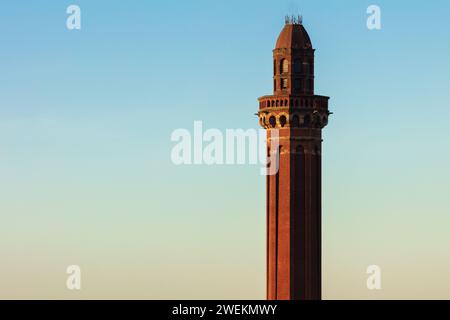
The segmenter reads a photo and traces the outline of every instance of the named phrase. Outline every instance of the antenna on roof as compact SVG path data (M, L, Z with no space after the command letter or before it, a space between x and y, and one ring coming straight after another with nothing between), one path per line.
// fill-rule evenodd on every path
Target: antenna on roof
M286 24L303 25L303 16L301 15L293 16L295 15L288 16L290 15L286 15L285 18L285 24Z

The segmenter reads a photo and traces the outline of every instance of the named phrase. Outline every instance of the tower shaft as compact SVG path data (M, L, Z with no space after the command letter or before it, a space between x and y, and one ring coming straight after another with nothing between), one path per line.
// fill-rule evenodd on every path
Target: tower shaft
M294 129L279 129L279 166L278 173L267 177L267 298L271 300L298 299L321 299L321 166L320 139L301 139ZM267 136L270 140L270 131Z
M316 300L321 299L321 180L322 129L328 124L328 97L314 95L314 51L309 37L301 22L288 21L277 41L276 47L273 52L274 58L274 95L259 97L259 119L261 126L267 130L267 153L278 155L278 170L269 170L273 173L267 176L266 186L267 216L267 298L282 300L287 299Z

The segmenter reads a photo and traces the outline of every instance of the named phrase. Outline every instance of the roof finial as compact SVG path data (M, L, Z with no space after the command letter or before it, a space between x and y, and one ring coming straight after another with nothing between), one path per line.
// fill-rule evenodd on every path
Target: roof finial
M298 16L291 15L293 16L286 15L285 18L285 24L286 24L303 25L303 19L302 15L296 15Z

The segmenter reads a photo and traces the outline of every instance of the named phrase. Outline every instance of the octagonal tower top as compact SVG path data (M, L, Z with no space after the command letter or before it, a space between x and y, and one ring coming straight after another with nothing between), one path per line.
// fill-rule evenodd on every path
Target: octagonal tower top
M278 38L275 49L312 49L312 43L308 34L306 30L303 25L303 20L301 16L296 17L292 16L293 17L286 16L285 21L285 25Z

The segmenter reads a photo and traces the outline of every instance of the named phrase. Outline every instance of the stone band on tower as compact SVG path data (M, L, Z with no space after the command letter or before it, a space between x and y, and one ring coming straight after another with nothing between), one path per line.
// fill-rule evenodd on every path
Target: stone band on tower
M279 168L276 174L267 176L267 298L271 300L294 299L321 299L321 156L322 128L327 125L329 115L328 106L329 97L314 95L314 50L308 34L302 24L302 19L287 18L286 23L278 38L273 54L273 77L274 95L259 97L259 124L267 130L267 141L268 153L279 153ZM278 150L270 150L271 138L278 139ZM273 134L276 129L278 134Z

